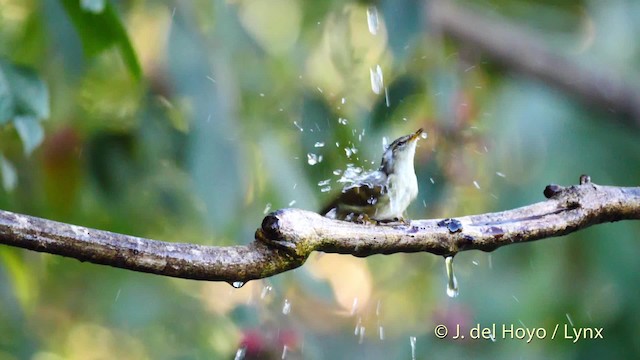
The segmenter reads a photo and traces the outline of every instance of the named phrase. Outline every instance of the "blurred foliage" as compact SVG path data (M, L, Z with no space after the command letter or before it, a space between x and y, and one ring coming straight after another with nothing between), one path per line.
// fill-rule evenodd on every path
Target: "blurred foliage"
M422 2L413 0L353 1L248 0L222 1L0 0L0 139L0 208L91 227L164 240L216 245L249 243L265 212L288 206L316 210L339 190L339 172L349 165L376 168L384 143L423 126L428 134L415 155L421 195L409 209L409 218L446 217L507 209L542 200L542 190L547 183L573 184L583 172L602 184L637 186L640 181L638 129L622 128L611 111L588 108L542 83L510 73L477 54L428 31ZM401 254L363 258L315 253L302 268L235 289L225 283L195 282L137 273L1 246L0 250L0 359L174 358L346 358L430 358L584 358L609 354L623 359L640 357L638 342L640 263L635 259L640 224L627 222L598 226L564 237L502 248L494 253L464 252L454 259L461 294L452 300L445 294L444 260L430 254ZM549 45L581 62L594 63L633 79L640 56L637 40L640 6L627 0L563 2L520 0L463 1L481 16L501 16L539 33ZM604 340L509 340L439 340L432 334L437 323L468 328L477 325L544 327L550 334L555 324L603 328Z

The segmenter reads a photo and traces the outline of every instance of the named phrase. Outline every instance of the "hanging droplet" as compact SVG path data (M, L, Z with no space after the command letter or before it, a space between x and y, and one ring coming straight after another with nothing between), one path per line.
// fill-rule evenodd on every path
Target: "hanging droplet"
M416 337L414 336L410 336L410 342L411 348L412 360L415 360L416 358L415 354L416 346Z
M238 289L244 286L245 283L241 281L236 281L231 284L234 288Z
M376 6L369 6L366 13L367 15L367 22L369 31L372 35L376 35L378 31L379 25L379 18L378 11Z
M445 263L448 282L447 280L447 295L452 298L457 297L459 293L457 284L457 280L454 273L453 264L453 256L449 256L445 258Z

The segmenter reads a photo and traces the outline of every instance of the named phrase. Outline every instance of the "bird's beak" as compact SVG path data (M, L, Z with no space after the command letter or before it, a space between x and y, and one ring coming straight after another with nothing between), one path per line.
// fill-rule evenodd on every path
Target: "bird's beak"
M418 140L423 132L423 128L419 128L414 134L412 134L409 140L410 141L414 141Z

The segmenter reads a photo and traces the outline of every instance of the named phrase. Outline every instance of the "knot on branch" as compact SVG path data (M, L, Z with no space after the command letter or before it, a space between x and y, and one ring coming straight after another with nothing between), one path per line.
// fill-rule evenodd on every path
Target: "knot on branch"
M314 220L306 217L304 213L296 209L288 209L278 210L267 215L263 220L261 226L256 232L256 239L268 245L277 247L281 249L285 250L293 255L306 258L315 248L314 245L315 234L313 226ZM313 214L319 217L321 215Z

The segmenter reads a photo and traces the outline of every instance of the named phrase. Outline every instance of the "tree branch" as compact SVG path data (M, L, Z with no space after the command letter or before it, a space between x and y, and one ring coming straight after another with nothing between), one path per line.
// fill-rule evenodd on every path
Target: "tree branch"
M297 209L282 209L266 216L252 243L246 246L217 247L183 243L170 243L77 226L0 210L0 243L23 248L126 269L188 279L239 282L268 277L301 266L312 251L319 251L364 256L405 252L428 252L440 255L454 255L461 251L477 249L489 252L504 245L564 235L596 224L629 219L640 219L640 187L616 187L595 185L584 175L580 184L568 187L549 185L544 192L548 200L512 210L440 220L414 220L407 224L372 225L333 220L308 211Z
M484 54L507 67L545 82L575 96L588 105L597 105L607 111L612 111L627 117L619 119L636 128L640 128L640 90L637 83L609 71L603 67L587 68L569 57L553 51L540 40L539 36L525 30L521 27L498 19L486 19L449 1L431 0L427 10L427 15L432 26L462 43L479 50Z

